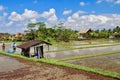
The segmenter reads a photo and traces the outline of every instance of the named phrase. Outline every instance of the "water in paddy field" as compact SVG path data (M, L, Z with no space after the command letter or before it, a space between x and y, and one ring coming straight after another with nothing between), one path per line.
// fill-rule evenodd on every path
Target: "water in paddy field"
M12 43L13 42L9 43L5 43L6 48L5 49L6 53L7 52L10 51L8 52L13 52ZM57 50L61 48L49 46L49 50ZM47 52L48 50L48 46L46 44L44 47L44 52ZM16 48L16 52L14 53L21 53L21 48ZM31 47L30 49L30 53L34 53L34 47ZM0 43L0 51L2 51L2 43Z
M13 52L12 43L5 43L5 51L8 52L8 51ZM21 51L21 49L20 48L16 48L16 53L20 53ZM2 43L0 43L0 51L2 51Z
M93 42L90 44L83 42L85 43L81 42L77 42L76 44L78 45L71 45L72 48L78 48L79 49L72 50L67 50L67 48L63 47L58 46L60 45L55 46L53 45L49 46L49 50L47 45L43 46L44 48L45 57L57 59L66 58L68 57L79 56L87 55L96 54L107 52L117 51L120 50L120 45L114 46L108 46L100 47L88 48L80 49L79 48L83 47L98 46L109 45L113 45L120 44L120 43L116 43L112 42L108 43L96 43L94 42L93 44ZM6 45L6 52L8 51L12 52L13 50L11 44L12 46L12 42L10 43L5 43ZM15 53L19 53L19 54L21 53L21 49L19 48L17 48ZM30 49L30 53L33 54L34 52L34 47L31 47ZM0 50L2 50L2 43L0 43Z

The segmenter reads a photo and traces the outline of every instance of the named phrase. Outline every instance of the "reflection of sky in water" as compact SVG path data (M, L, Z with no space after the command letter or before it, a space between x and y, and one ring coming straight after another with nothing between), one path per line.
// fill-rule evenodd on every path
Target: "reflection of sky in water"
M13 49L11 45L13 44L6 44L5 52L6 51L13 51ZM16 51L17 52L19 52L20 54L21 50L22 49L17 48ZM0 46L0 50L2 50L2 43Z
M9 51L12 52L13 51L12 44L6 44L6 48L5 48L5 51ZM20 48L16 48L16 53L21 53L21 49ZM48 51L48 46L44 46L44 51ZM30 51L32 53L34 52L34 47L32 47L30 48ZM0 50L2 50L2 44L0 44ZM53 50L54 48L51 48ZM60 48L57 48L57 49L60 49ZM50 47L49 47L50 48ZM56 48L55 49L56 49Z

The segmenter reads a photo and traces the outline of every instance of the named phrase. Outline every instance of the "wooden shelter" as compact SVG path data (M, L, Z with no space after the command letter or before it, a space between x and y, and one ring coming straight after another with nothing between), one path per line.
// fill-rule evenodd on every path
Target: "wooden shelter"
M81 30L77 33L82 34L86 34L92 32L92 30L90 29L86 29L88 30Z
M89 34L93 31L90 29L86 29L88 30L80 30L78 33L79 37L77 38L81 39L85 39L89 37Z
M17 47L22 49L21 54L22 55L29 57L36 56L39 58L44 58L43 46L44 44L48 45L48 49L50 44L51 45L50 43L43 41L36 40L32 40L30 41L29 41L18 46ZM33 47L34 47L34 55L31 55L30 52L30 48Z

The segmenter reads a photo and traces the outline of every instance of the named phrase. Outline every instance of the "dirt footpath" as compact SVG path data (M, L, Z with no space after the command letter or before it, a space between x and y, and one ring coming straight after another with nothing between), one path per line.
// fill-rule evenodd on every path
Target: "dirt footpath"
M8 64L9 63L11 58L11 60L15 60L17 62L12 61L15 63L11 63L11 65L15 67L16 68L10 68L10 69L3 71L5 70L0 69L0 80L116 80L118 79L108 78L110 77L105 77L100 75L87 72L74 69L65 67L51 65L49 64L37 62L33 62L25 60L18 58L5 57L6 59L9 58L9 60L7 61ZM1 66L2 66L4 65L3 69L7 69L7 67L9 68L10 64L9 65L7 65L5 61L4 63L6 64L4 64L0 65ZM1 58L0 60L1 60L0 62L2 62ZM4 57L3 55L2 57Z

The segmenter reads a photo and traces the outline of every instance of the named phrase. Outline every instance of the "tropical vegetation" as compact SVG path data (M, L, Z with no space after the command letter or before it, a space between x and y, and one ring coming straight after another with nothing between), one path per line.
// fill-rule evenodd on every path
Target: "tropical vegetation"
M29 29L25 31L27 34L27 39L30 40L36 39L37 40L44 40L49 42L54 41L63 41L67 42L71 40L75 40L77 37L76 32L74 30L70 29L66 29L63 25L63 23L56 25L50 28L47 28L44 22L39 22L35 23L29 23L27 29Z
M4 40L8 41L10 40L11 42L11 39L17 41L21 41L36 40L42 40L50 42L56 41L57 42L62 41L67 42L75 40L78 40L78 37L81 35L77 34L80 31L78 30L74 30L66 28L66 26L64 26L64 23L62 23L55 25L51 27L46 26L44 22L37 22L35 23L28 23L27 28L28 29L24 31L25 33L25 35L21 33L19 33L17 34L21 36L14 37L15 35L7 33L0 33L0 40ZM120 37L120 27L118 26L113 29L105 29L105 28L101 30L97 29L99 30L92 30L92 32L90 32L87 38L88 39L100 39L102 38L107 39L111 38L112 39L119 39Z

